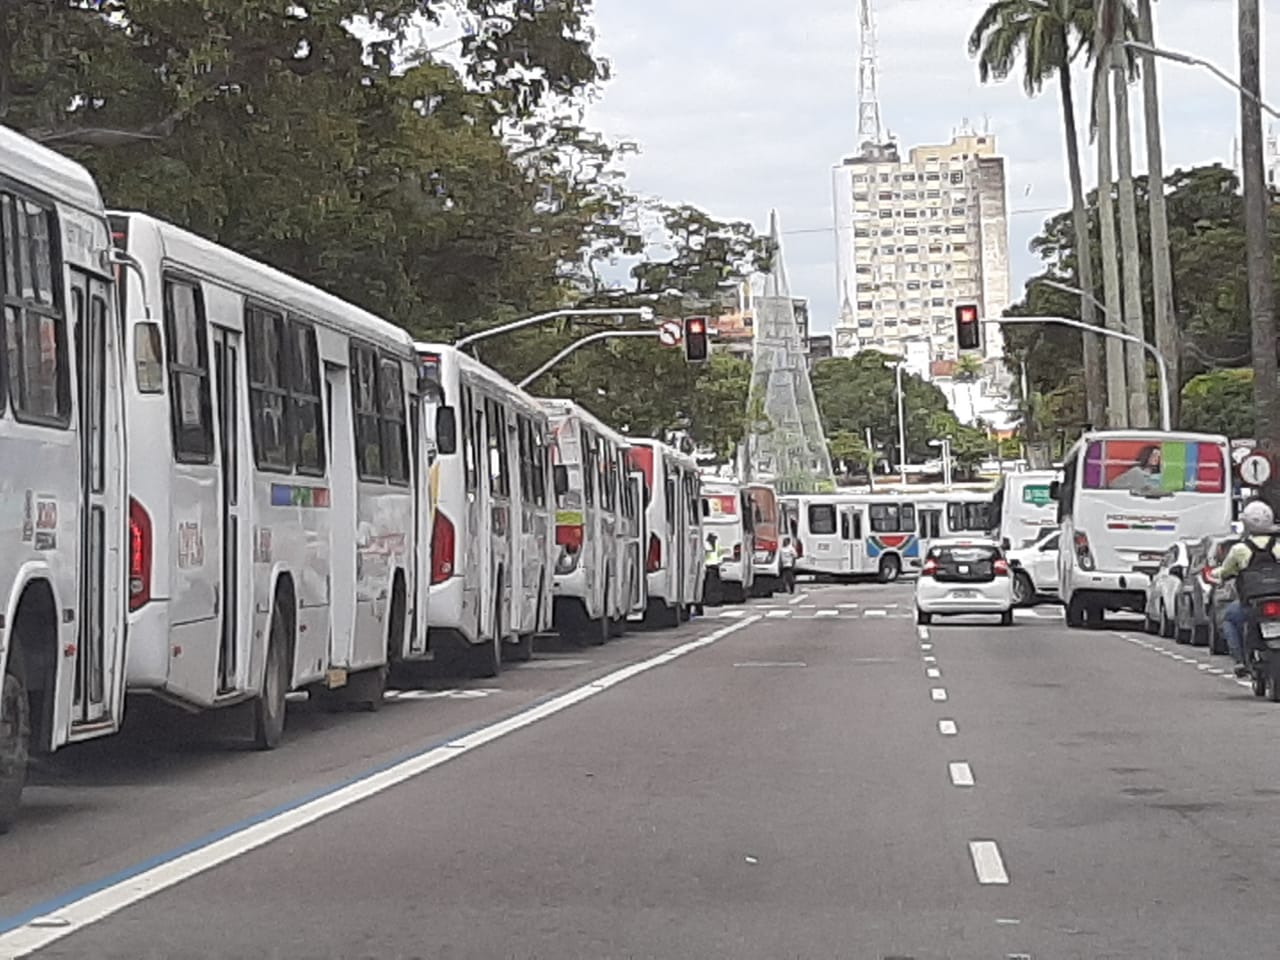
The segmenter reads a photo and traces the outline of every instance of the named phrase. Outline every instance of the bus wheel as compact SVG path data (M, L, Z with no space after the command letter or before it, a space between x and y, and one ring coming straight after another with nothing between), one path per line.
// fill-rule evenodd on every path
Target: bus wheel
M586 619L586 625L583 635L584 641L591 646L600 646L606 643L610 635L610 622L609 615L612 580L606 579L603 595L602 607L598 619Z
M254 701L253 720L253 738L256 747L261 750L272 750L278 745L284 733L286 714L286 698L291 678L291 646L286 619L279 606L285 595L279 595L272 618L262 692Z
M0 833L6 832L11 826L18 813L21 795L26 781L30 748L30 704L19 657L20 645L15 629L11 645L11 653L0 691Z
M883 558L880 563L878 576L880 583L890 583L899 579L901 572L901 566L900 561L896 555L890 555Z
M503 641L501 595L501 591L495 601L493 624L493 635L490 642L475 645L469 651L471 663L469 672L472 679L485 679L497 677L501 671Z

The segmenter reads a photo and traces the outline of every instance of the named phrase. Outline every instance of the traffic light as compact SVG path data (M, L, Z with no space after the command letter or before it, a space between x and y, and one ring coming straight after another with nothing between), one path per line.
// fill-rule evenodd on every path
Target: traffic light
M698 316L685 318L683 331L686 359L691 362L703 362L707 360L709 352L707 322L705 317Z
M978 308L975 304L958 304L955 308L956 342L958 350L963 351L981 349L981 327Z

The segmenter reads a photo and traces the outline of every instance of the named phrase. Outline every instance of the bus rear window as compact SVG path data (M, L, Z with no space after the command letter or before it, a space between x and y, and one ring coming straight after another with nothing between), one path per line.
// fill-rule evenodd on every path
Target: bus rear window
M709 494L702 497L703 516L713 520L722 517L735 517L738 512L738 497L733 494Z
M1222 450L1214 443L1191 441L1163 441L1147 439L1116 439L1091 441L1085 453L1082 487L1095 490L1120 490L1155 496L1187 492L1222 495L1226 488L1226 473Z

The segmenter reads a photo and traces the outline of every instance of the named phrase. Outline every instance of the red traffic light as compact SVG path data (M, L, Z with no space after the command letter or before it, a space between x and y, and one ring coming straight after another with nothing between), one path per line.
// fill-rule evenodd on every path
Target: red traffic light
M684 339L686 359L692 362L701 362L708 359L709 349L707 323L706 318L701 316L684 318Z
M696 317L688 319L687 328L687 332L696 335L705 333L705 321L701 318Z
M976 350L981 348L981 328L978 307L974 304L958 304L955 308L956 336L957 347L961 350Z

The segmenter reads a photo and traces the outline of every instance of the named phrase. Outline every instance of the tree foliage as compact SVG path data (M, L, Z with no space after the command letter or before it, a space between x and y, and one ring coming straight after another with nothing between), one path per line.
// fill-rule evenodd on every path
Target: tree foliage
M1187 429L1225 435L1230 438L1253 437L1255 429L1255 421L1252 389L1254 373L1250 367L1218 370L1193 377L1182 387L1182 426Z

